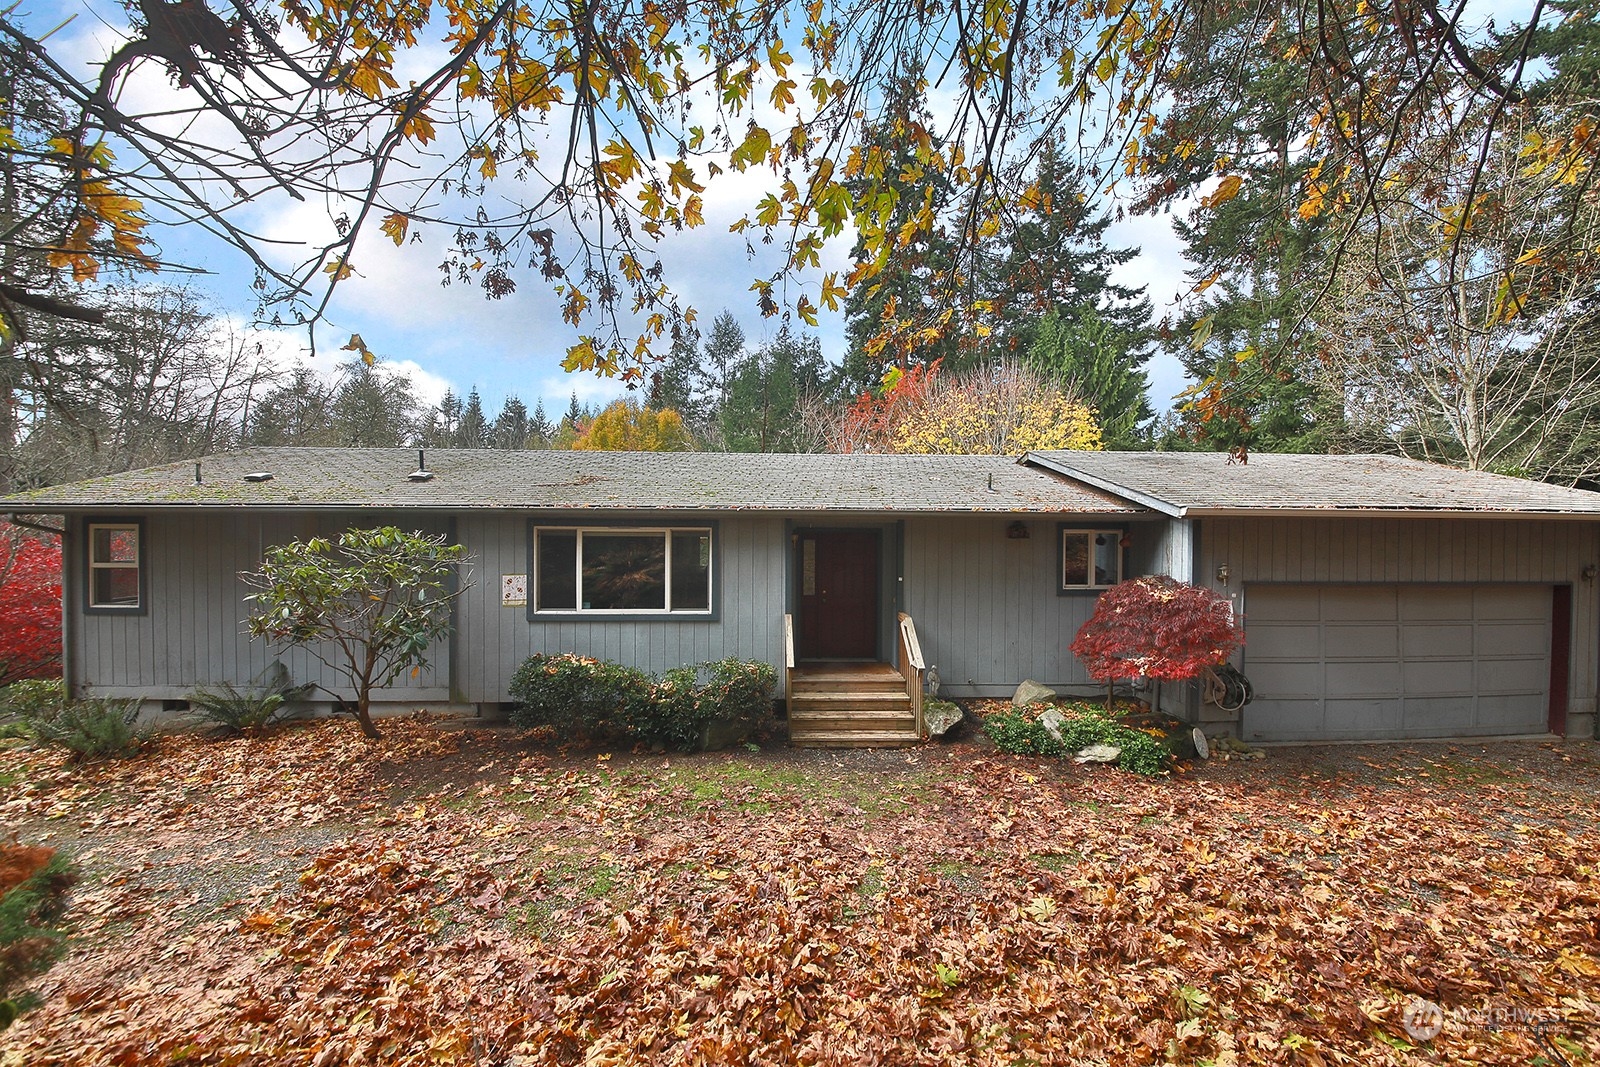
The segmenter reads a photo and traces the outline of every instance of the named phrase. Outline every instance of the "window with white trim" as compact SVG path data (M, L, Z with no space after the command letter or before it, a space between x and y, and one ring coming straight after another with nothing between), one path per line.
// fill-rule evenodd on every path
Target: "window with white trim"
M88 607L92 609L124 610L135 611L141 610L143 593L141 528L138 523L89 523L88 528Z
M1107 588L1123 580L1123 547L1124 531L1117 529L1073 529L1063 527L1060 531L1061 563L1060 574L1060 589L1064 591Z
M706 615L712 614L713 529L707 527L637 528L535 527L534 532L534 610L540 613Z

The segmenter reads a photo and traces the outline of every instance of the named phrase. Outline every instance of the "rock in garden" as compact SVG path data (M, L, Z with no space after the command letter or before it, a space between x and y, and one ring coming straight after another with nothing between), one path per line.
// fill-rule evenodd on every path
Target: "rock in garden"
M924 729L927 736L931 738L941 737L964 718L963 709L957 704L947 701L927 701L923 708Z
M1074 761L1080 763L1114 763L1120 757L1121 747L1108 744L1096 744L1083 749L1074 757Z
M1062 727L1067 721L1065 716L1058 709L1052 708L1047 710L1040 716L1039 723L1054 740L1059 743L1063 742Z
M1203 730L1199 727L1195 727L1192 732L1192 736L1196 757L1202 760L1208 760L1210 756L1209 745Z
M1057 693L1049 687L1030 679L1022 682L1015 691L1012 698L1012 705L1020 707L1035 703L1047 702L1056 698Z

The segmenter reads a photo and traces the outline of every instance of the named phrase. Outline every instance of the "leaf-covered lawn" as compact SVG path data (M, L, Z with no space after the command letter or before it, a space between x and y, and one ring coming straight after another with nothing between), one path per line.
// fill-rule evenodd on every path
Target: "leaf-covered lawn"
M1209 763L1162 781L961 745L861 754L770 750L689 757L540 751L506 731L391 721L375 747L346 723L315 724L261 740L164 739L135 761L69 769L54 756L16 747L0 750L0 819L28 839L72 851L86 875L74 895L75 949L35 986L46 1002L0 1035L0 1064L1070 1063L1575 1063L1600 1061L1600 755L1592 743L1273 749L1262 763ZM1446 1028L1429 1044L1408 1037L1401 1011L1414 995L1443 1005Z

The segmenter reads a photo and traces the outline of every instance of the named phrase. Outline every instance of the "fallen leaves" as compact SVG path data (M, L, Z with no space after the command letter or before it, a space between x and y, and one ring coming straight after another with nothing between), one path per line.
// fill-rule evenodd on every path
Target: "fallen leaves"
M1426 1055L1453 1062L1528 1063L1543 1052L1533 1025L1474 1026L1470 1012L1516 1008L1589 1057L1600 1054L1595 792L1600 770L1593 748L1502 745L1476 749L1277 751L1263 764L1200 765L1185 778L1161 782L955 746L905 753L768 753L685 757L550 755L503 731L451 730L423 721L394 724L371 746L342 724L304 727L253 742L163 738L146 758L71 771L47 753L5 752L18 773L0 817L87 857L77 949L37 986L46 1003L0 1037L0 1063L394 1064L1203 1062L1406 1063ZM1417 995L1460 1013L1425 1050L1403 1030L1402 1008Z

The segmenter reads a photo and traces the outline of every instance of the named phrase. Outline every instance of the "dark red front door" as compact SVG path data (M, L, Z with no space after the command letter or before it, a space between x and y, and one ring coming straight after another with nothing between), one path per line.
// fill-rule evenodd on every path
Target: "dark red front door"
M820 531L803 531L798 535L796 569L799 579L799 616L798 658L812 660L845 659L877 659L880 533L874 530Z

